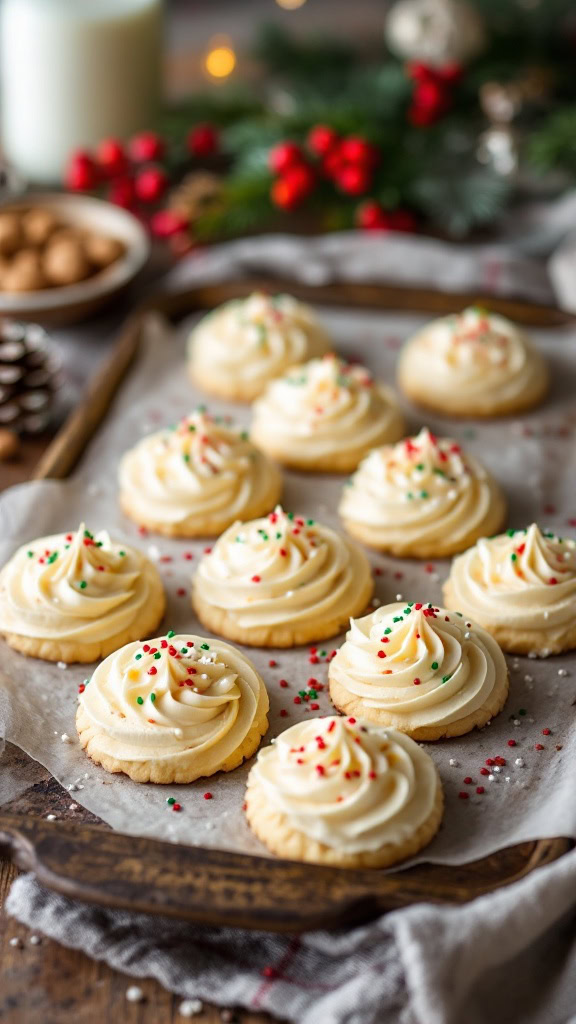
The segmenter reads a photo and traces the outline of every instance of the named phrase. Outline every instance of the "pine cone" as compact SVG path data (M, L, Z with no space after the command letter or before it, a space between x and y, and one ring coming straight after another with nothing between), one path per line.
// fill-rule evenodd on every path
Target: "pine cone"
M219 202L222 188L222 183L219 177L210 173L201 171L188 174L182 181L171 193L169 203L169 208L187 217L192 224L198 217L207 212Z
M60 361L45 331L40 326L0 319L0 427L21 433L32 434L45 430L51 418L54 395L60 384Z

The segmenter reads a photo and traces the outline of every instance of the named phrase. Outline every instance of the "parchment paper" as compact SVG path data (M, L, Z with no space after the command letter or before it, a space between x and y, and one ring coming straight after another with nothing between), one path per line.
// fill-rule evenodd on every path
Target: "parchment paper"
M426 745L440 770L446 794L445 822L438 836L419 859L458 864L524 839L576 834L574 703L576 696L576 655L547 659L509 658L512 681L507 708L486 728L458 740ZM158 563L166 585L169 604L164 627L203 633L189 604L190 574L206 543L141 536L117 507L116 470L120 454L147 432L172 422L201 401L216 413L232 413L238 423L249 423L249 409L209 398L193 390L184 373L184 340L193 320L174 332L151 318L145 348L75 476L67 482L28 483L11 490L0 498L0 564L7 560L18 545L45 534L75 528L83 518L91 530L107 527L118 538L141 547ZM0 719L5 736L47 767L72 794L72 799L124 832L240 851L266 853L244 823L241 807L248 766L185 786L138 785L124 776L112 776L90 762L77 745L74 721L78 685L90 674L90 667L51 665L15 654L0 640ZM405 404L411 430L427 423L439 434L450 434L483 460L504 486L510 502L510 525L522 526L534 519L569 536L576 534L576 332L571 328L532 332L551 363L554 376L553 395L542 410L524 417L483 423L455 421L428 416ZM319 310L343 354L364 360L378 376L391 382L400 342L428 318L331 310ZM307 648L288 651L246 649L267 682L271 701L271 726L267 740L304 716L332 712L326 691L319 692L317 713L292 702L311 676L325 684L327 662L311 665ZM409 562L369 553L376 575L376 596L383 604L395 598L439 601L449 562ZM338 527L337 505L344 478L285 473L284 506ZM478 774L487 757L506 757L506 764L486 778ZM166 801L172 795L183 807L174 814ZM328 652L343 641L338 637L320 649ZM279 679L287 679L289 688L280 688ZM193 562L183 556L193 551Z

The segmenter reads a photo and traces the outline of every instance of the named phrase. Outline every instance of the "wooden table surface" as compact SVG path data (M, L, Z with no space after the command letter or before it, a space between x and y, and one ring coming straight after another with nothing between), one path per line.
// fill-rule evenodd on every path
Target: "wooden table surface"
M142 980L131 978L89 958L80 951L69 950L46 938L37 943L35 933L6 915L3 904L18 869L0 856L0 1023L5 1024L160 1024L179 1024L185 1019L178 1011L183 999L165 990L153 979ZM12 813L45 816L48 810L59 817L98 824L98 820L79 805L77 810L70 811L70 794L51 778L47 771L8 743L0 760L0 771L9 765L19 774L31 779L31 785L22 795L1 808ZM16 461L0 463L0 490L29 478L49 439L44 437L24 444L20 456ZM261 1024L272 1019L264 1015L235 1011L231 1014L205 1004L203 1012L192 1019L199 1024L216 1024L224 1020L232 1020L241 1024ZM136 983L144 992L143 1002L131 1003L126 1000L126 989ZM12 939L20 940L19 944L10 944Z

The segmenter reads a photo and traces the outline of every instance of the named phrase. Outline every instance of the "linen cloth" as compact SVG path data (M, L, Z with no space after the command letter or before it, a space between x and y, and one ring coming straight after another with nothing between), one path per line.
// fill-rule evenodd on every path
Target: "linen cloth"
M565 1024L576 1022L576 850L517 884L455 909L420 904L343 933L311 933L295 937L201 928L78 904L42 889L30 874L15 881L6 904L8 912L34 929L137 977L155 976L169 990L219 1003L264 1010L299 1024L368 1024L392 1021L404 1024ZM215 247L185 259L171 275L166 287L228 279L250 273L274 273L319 284L329 280L375 280L522 297L539 302L555 301L571 309L576 254L567 230L575 223L576 198L571 196L554 205L522 215L507 225L505 241L478 246L463 246L414 237L343 234L308 240L279 236L242 240Z

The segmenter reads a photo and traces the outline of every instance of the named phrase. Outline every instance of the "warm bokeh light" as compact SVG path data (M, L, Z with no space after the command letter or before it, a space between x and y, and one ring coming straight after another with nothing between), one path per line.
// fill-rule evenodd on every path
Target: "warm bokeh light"
M211 77L220 79L228 77L233 71L236 65L236 55L233 48L228 42L213 40L207 53L204 59L204 66L206 71Z
M299 8L303 6L306 2L306 0L276 0L276 3L281 7L288 10L294 10Z

